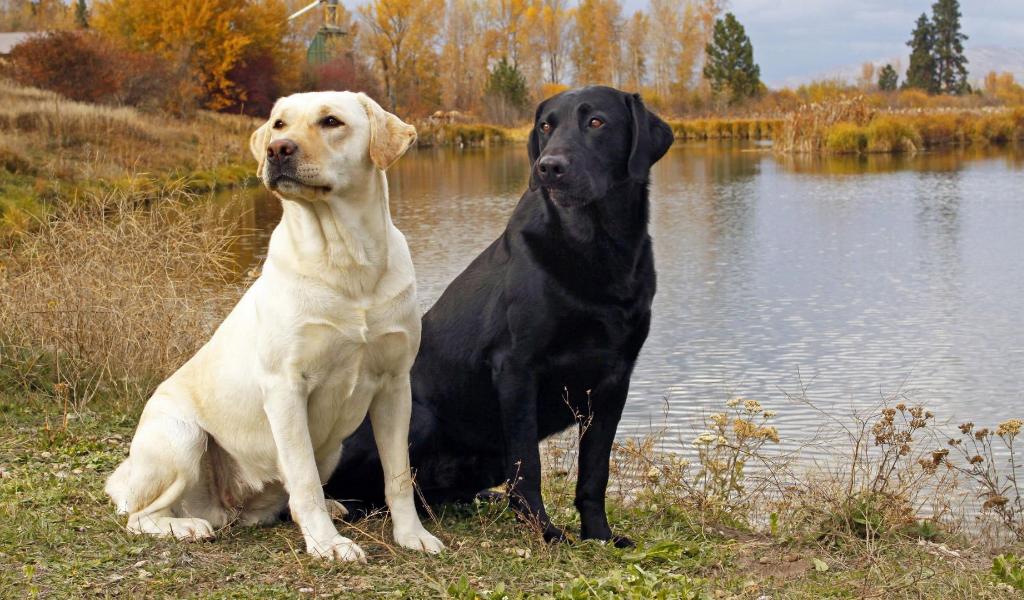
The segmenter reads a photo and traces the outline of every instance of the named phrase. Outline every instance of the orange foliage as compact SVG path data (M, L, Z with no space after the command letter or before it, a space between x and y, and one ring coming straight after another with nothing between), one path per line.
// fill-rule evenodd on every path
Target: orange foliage
M183 98L196 98L207 108L222 109L245 101L247 92L231 79L232 71L248 57L277 53L284 45L283 40L286 26L284 6L277 0L178 0L171 2L160 0L100 0L94 6L93 26L98 30L136 48L154 51L180 68L182 87L178 91Z

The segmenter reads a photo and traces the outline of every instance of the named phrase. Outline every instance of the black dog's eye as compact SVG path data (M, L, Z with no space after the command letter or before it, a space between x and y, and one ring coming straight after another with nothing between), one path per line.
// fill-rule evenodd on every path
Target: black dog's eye
M321 120L321 126L328 128L332 128L339 127L345 124L344 122L340 120L333 116L327 116Z
M589 128L597 129L602 127L606 124L602 119L596 118L591 118L588 124Z
M543 133L547 134L551 132L553 128L551 124L547 122L542 122L540 125L540 129Z
M282 120L278 119L272 125L273 129L282 129L285 125L285 124Z

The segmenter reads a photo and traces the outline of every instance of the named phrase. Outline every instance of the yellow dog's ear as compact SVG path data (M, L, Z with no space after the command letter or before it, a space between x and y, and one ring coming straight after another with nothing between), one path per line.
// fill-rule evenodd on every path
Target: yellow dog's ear
M417 136L415 127L404 122L396 116L386 111L375 101L364 93L359 93L358 97L367 113L370 126L369 154L372 162L378 169L385 170L395 163L409 148L415 141Z
M258 161L256 175L259 176L265 160L267 156L267 143L270 130L269 121L254 131L250 138L250 149L254 157Z

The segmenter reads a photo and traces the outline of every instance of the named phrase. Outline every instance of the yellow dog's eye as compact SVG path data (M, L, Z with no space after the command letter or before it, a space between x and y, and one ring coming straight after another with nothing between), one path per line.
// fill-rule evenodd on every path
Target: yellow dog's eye
M540 126L541 131L546 134L550 133L551 132L553 128L551 124L547 122L542 122Z
M345 123L333 116L328 116L321 120L322 126L330 128L338 127L344 125Z
M285 125L285 124L282 120L278 119L272 125L273 129L282 129Z
M591 118L588 124L590 128L598 129L605 125L604 121L598 118Z

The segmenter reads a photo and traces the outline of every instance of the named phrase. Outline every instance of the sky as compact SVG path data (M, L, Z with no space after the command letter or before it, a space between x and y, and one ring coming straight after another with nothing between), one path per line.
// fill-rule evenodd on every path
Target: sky
M762 79L770 86L788 84L844 66L903 55L916 19L923 12L930 13L933 0L729 0L727 10L731 11L744 26L752 41L756 61L761 67ZM1024 0L961 0L962 28L969 38L966 46L991 46L1024 47ZM647 7L647 0L626 0L626 12Z

